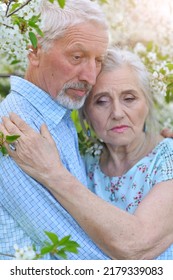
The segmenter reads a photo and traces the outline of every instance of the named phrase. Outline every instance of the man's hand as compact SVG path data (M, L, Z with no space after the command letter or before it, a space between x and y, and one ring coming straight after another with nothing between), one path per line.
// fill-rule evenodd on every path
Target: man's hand
M169 130L171 129L165 128L161 131L161 135L166 138L173 138L173 131Z

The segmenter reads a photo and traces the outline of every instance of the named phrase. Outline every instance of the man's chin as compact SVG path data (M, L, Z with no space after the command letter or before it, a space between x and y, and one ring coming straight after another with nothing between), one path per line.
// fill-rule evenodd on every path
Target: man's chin
M66 98L59 96L56 98L56 102L62 106L70 110L77 110L81 108L84 104L86 97L85 97L78 99L72 99L68 97L68 99L66 96Z

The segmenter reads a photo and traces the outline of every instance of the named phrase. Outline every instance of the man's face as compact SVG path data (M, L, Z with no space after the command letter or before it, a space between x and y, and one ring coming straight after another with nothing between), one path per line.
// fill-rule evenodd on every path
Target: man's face
M101 69L102 62L106 53L108 42L108 36L107 31L103 30L102 26L90 23L84 23L70 28L68 30L63 38L54 41L53 45L46 53L40 48L38 68L38 78L37 85L51 95L53 99L57 100L58 103L70 109L79 109L83 104L87 95L96 81L97 76Z

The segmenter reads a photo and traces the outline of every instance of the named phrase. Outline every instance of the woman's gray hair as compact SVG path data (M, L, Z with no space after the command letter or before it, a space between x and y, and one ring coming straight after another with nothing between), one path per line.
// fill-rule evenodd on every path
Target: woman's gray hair
M42 46L44 50L48 50L54 40L62 37L68 28L81 23L90 22L99 23L108 33L108 25L104 14L99 5L95 2L88 0L66 0L64 8L60 8L60 7L56 0L52 4L47 0L41 0L40 12L41 14L41 23L40 27L44 34L44 36L39 38L39 42Z
M157 124L156 118L156 114L154 112L154 105L151 87L150 84L150 74L146 67L138 56L132 52L128 50L122 49L115 47L110 47L108 50L107 55L103 63L102 70L102 72L110 72L123 66L126 65L131 68L131 70L135 73L139 83L139 85L143 93L147 103L149 109L149 113L147 118L146 120L146 124L147 132L150 133L156 132Z

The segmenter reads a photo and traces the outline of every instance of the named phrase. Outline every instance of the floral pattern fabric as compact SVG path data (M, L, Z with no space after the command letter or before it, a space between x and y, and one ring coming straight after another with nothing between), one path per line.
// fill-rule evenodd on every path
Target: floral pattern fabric
M115 177L109 177L102 172L100 168L99 163L100 155L94 157L90 154L86 154L84 158L87 172L88 184L89 189L103 199L112 204L132 214L134 213L140 203L153 187L155 185L160 182L169 180L173 179L173 139L167 138L161 142L147 155L139 161L129 170L125 174L121 176ZM169 249L160 256L160 259L173 259L173 244Z

